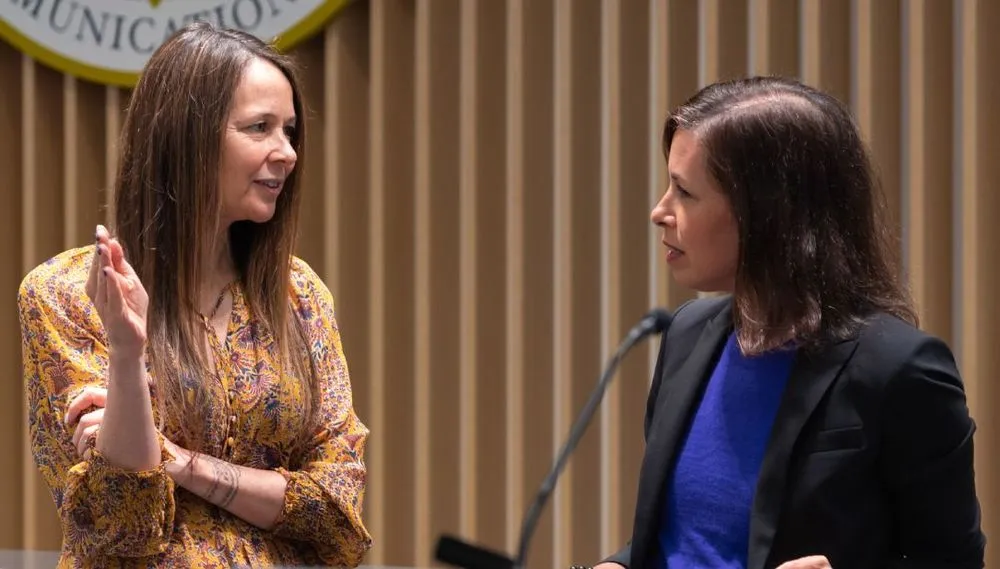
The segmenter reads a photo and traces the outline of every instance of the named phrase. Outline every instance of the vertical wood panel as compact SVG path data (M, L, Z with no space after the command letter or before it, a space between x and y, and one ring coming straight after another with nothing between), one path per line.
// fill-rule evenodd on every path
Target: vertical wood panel
M426 0L418 3L417 13L416 172L416 241L417 283L414 303L417 309L415 379L417 383L415 444L417 460L416 564L430 564L434 535L458 532L460 406L458 374L459 242L459 149L459 22L459 0ZM438 406L441 412L432 412L432 406Z
M996 245L1000 240L1000 225L996 221L1000 208L1000 198L996 189L1000 184L1000 112L996 104L1000 99L1000 71L996 57L1000 50L1000 6L995 2L982 2L980 26L983 31L979 47L979 64L976 70L981 79L978 103L982 107L981 126L976 144L981 174L973 211L979 218L977 224L979 231L975 261L980 267L981 288L978 296L974 298L981 321L976 333L982 342L979 357L981 374L974 378L979 392L974 405L982 430L976 447L983 450L977 455L977 473L982 487L980 497L987 509L983 517L983 528L986 535L997 536L1000 532L1000 415L1000 387L994 378L995 370L1000 369L1000 352L997 348L997 340L1000 336L1000 301L996 292L1000 289L1000 249ZM1000 566L1000 551L995 547L988 551L986 565L992 567Z
M743 76L747 73L748 65L748 9L746 0L700 0L699 34L700 38L700 61L699 84L704 85L717 81Z
M552 300L554 327L552 341L553 362L552 385L552 448L556 450L568 428L573 397L572 385L573 339L572 313L575 298L573 254L574 206L575 183L573 153L575 149L574 140L579 137L576 128L574 111L581 96L574 88L573 44L575 28L574 16L582 4L571 0L555 0L554 36L554 79L552 123L554 148L553 209L552 221L553 263L553 296ZM569 565L573 512L571 507L574 484L574 468L568 464L560 485L556 487L552 498L553 521L553 566L561 567Z
M622 51L622 3L618 0L604 0L601 5L601 52L600 63L601 81L600 238L600 353L602 362L615 350L617 332L621 326L621 312L618 300L621 289L621 259L619 254L621 239L621 167L622 83L621 79ZM620 383L614 382L608 388L600 415L600 443L599 472L600 478L599 551L591 558L597 558L603 552L613 551L617 544L609 541L622 534L620 530L621 516L619 494L621 457L619 443L621 392Z
M62 76L55 71L37 64L25 56L22 65L22 120L21 139L25 145L22 155L23 189L22 200L22 266L25 270L38 264L63 249L65 231L63 188L65 161L63 139L64 117ZM61 540L59 527L52 504L52 497L31 460L25 459L23 463L24 488L23 499L24 547L30 549L58 549ZM28 437L23 438L24 457L31 457Z
M303 77L302 95L305 104L304 117L297 118L304 124L307 138L305 152L297 158L300 162L296 167L301 175L299 189L302 193L302 204L308 204L300 209L299 224L299 233L304 236L323 235L325 204L330 197L325 192L323 163L327 160L326 135L322 117L326 116L324 90L324 39L322 35L317 35L296 48L293 54ZM296 254L310 265L320 275L326 275L330 269L325 264L324 240L307 238L298 240Z
M802 27L800 31L800 43L802 51L800 76L804 82L828 91L845 103L851 101L851 2L831 2L824 0L802 0L801 10L802 18Z
M506 428L505 463L506 490L508 497L504 511L506 551L517 553L522 508L526 504L524 466L526 462L527 423L526 402L526 342L523 321L527 300L525 287L526 227L524 210L526 175L526 93L527 44L524 0L507 0L505 13L506 33L506 63L505 67L506 89L504 132L506 136L504 167L506 176L504 211L505 215L505 236L504 245L506 280L504 324L507 332L504 337L507 365L505 379Z
M105 89L92 83L79 81L70 76L64 76L64 109L66 130L63 137L65 164L65 172L63 192L66 223L63 248L71 248L90 243L93 239L95 226L103 220L104 213L94 205L105 203L107 174L104 161L107 136L104 117L100 111L104 103Z
M414 510L414 380L413 375L415 322L413 305L414 265L412 244L414 240L414 68L413 64L415 7L412 0L387 0L372 4L372 99L370 107L372 131L379 134L371 138L370 164L371 198L369 239L372 250L370 282L372 291L370 325L373 426L382 434L371 466L384 480L378 505L392 514L383 517L380 562L392 565L414 564L416 518ZM384 436L392 429L396 436Z
M372 433L385 432L388 414L385 408L387 374L384 359L387 354L387 342L383 339L386 328L385 290L386 286L385 264L386 244L383 235L387 180L384 172L388 153L380 137L374 135L369 138L369 192L370 197L367 234L370 251L368 279L370 295L368 321L369 319L370 425ZM372 3L370 31L371 98L369 108L369 123L373 133L382 133L387 126L387 102L390 71L387 61L391 31L388 22L387 8L384 2ZM391 545L384 540L374 541L375 534L385 536L390 525L385 513L391 497L387 486L389 482L387 463L389 445L384 438L379 444L373 441L369 446L367 469L372 472L367 476L373 492L368 507L377 512L372 518L373 546L370 557L373 563L386 564ZM391 559L396 560L404 558L395 550ZM406 518L406 509L400 514Z
M324 161L325 224L324 229L326 280L335 298L338 325L351 376L355 408L361 420L372 430L368 449L381 446L384 432L372 428L371 420L376 400L373 396L370 369L370 323L368 317L371 300L368 283L370 271L370 242L367 238L369 227L368 159L370 146L369 123L369 2L351 4L326 30L324 65L325 103L324 127L328 153ZM368 529L376 536L383 535L385 514L377 499L384 493L384 476L370 468L364 513ZM382 551L379 546L369 558L373 562Z
M554 188L556 177L555 137L553 119L557 110L566 107L566 100L555 97L555 46L558 37L553 31L556 25L555 0L526 0L522 2L523 25L523 92L522 115L523 205L522 212L523 234L523 311L517 318L523 344L523 438L522 503L514 510L519 520L552 465L554 433L553 423L555 360L560 354L554 353L555 323L554 302L563 295L563 290L554 288L556 258L554 254ZM558 496L554 496L540 520L532 542L529 560L532 567L554 567L553 530L553 514ZM564 492L568 485L565 479L560 482ZM568 347L561 352L563 358L569 352Z
M506 132L509 118L505 111L509 106L510 79L506 72L509 64L506 40L508 34L507 5L490 0L479 0L475 4L475 61L472 69L462 69L474 77L474 124L470 126L475 154L470 180L463 179L463 196L474 193L473 203L463 206L475 216L470 226L463 230L463 245L468 232L473 234L475 247L471 253L475 261L462 272L474 271L475 294L473 319L475 339L470 348L475 350L466 367L476 366L469 376L463 367L461 381L473 384L476 423L471 492L475 493L472 535L485 545L498 550L505 550L508 535L507 504L515 502L509 490L510 486L499 481L511 459L505 450L509 422L507 378L520 371L513 358L508 358L510 331L507 315L511 309L508 285L512 271L511 264L521 259L508 258L507 233L511 211L507 208L509 177L507 165L512 158L510 134ZM471 457L463 457L463 463L468 463Z
M649 198L652 182L649 164L662 158L658 145L649 145L649 132L660 121L650 121L649 110L653 101L652 93L653 81L648 72L651 64L651 49L655 42L647 35L652 14L650 3L622 2L620 21L619 82L620 80L619 169L618 175L619 207L618 273L614 276L619 282L617 301L620 315L615 342L619 343L641 314L649 309L648 283L653 273L646 264L648 243L656 241L651 238L651 226L647 220L651 205ZM629 419L634 416L635 410L644 408L649 376L648 359L655 351L649 345L638 348L623 364L616 382L619 390L618 436L607 443L621 447L617 454L618 480L608 481L617 503L617 522L610 526L604 540L607 546L602 555L618 550L630 538L642 453L642 432L640 423Z
M750 70L753 74L795 76L799 69L799 60L798 37L800 0L752 0L749 9L749 48L751 52Z
M459 531L460 463L461 401L459 387L459 348L460 240L460 169L455 157L460 157L459 106L460 67L459 56L460 0L430 0L434 8L432 15L432 35L431 146L433 150L429 191L431 197L433 224L430 231L432 262L430 304L433 308L430 349L431 357L430 377L433 402L428 407L436 406L439 411L431 414L430 455L432 465L431 524L416 523L430 529L423 558L417 556L417 564L430 562L434 537L444 531L453 533ZM424 303L424 298L417 298L415 302Z
M475 227L478 221L476 183L479 160L477 130L477 115L479 78L477 74L479 29L478 16L480 2L461 2L458 8L460 33L458 49L460 54L459 85L459 146L458 262L460 268L458 298L459 319L457 332L458 358L459 411L455 428L458 434L459 476L458 492L460 497L458 529L462 534L477 537L475 522L478 501L476 493L477 484L475 452L479 429L476 417L478 411L476 382L478 333L477 322L478 317L476 287L479 282L476 254L479 242Z
M978 425L975 442L976 450L977 491L984 508L983 530L989 536L1000 530L997 450L1000 445L1000 422L996 419L1000 396L994 377L1000 360L996 342L1000 328L1000 314L996 292L1000 283L1000 253L995 245L1000 235L996 217L1000 204L995 189L1000 181L1000 113L995 104L1000 94L1000 72L996 65L995 55L1000 49L1000 40L995 32L1000 22L1000 7L996 3L966 0L961 3L959 35L960 39L961 109L959 133L962 152L960 224L962 228L960 256L961 300L961 347L959 353L972 413ZM987 566L995 566L1000 560L996 549L988 549Z
M905 263L920 316L922 327L952 343L952 273L950 269L953 244L952 124L953 44L952 8L945 3L920 0L904 3L904 51L907 55L903 71L906 80L902 104L905 115L902 125L901 148L904 159L901 198L904 203Z
M328 153L323 157L324 177L324 224L323 228L325 279L336 299L338 324L345 329L342 333L353 380L355 404L363 421L367 421L371 398L368 377L367 307L370 302L366 277L369 271L369 240L356 238L368 232L368 157L369 143L368 110L369 89L368 3L354 3L325 32L324 81L325 85L323 127ZM342 297L351 302L339 302Z
M63 249L66 224L62 215L65 211L63 189L65 164L63 82L62 75L25 57L22 78L22 95L24 103L21 138L25 148L22 165L24 176L24 232L22 236L24 261L32 266L48 258Z
M0 391L0 446L8 451L0 454L0 467L4 473L0 487L0 503L8 505L8 514L0 517L0 549L15 549L23 547L26 522L31 514L23 509L30 506L21 500L30 488L28 484L37 474L28 445L24 389L20 366L21 354L19 334L7 332L0 347L0 361L5 362L4 370L9 379L1 384ZM6 173L10 187L17 190L4 192L0 209L0 251L6 259L12 259L19 270L5 271L0 277L0 294L7 299L15 299L27 263L22 258L22 204L24 183L22 155L24 140L21 136L24 111L21 68L23 59L20 53L0 41L0 79L5 86L0 92L0 170ZM0 323L6 331L18 330L18 314L11 301L0 310ZM51 501L46 510L52 511Z
M608 311L618 315L602 324L608 332L600 367L636 321L649 308L647 290L651 272L646 262L652 230L647 221L650 208L650 162L663 159L657 147L649 144L652 81L649 75L651 40L648 33L651 10L650 3L619 2L617 59L609 62L620 67L616 74L618 119L616 127L607 133L609 153L617 153L617 166L610 181L618 211L604 213L609 235L617 235L609 245L609 256L616 260L603 277L615 284L605 294L613 305ZM648 359L655 351L651 342L638 348L622 363L619 375L612 385L617 398L608 397L603 406L602 419L610 424L604 427L608 433L602 442L604 453L601 465L609 470L602 482L608 493L608 507L600 513L607 524L602 530L601 556L617 551L631 535L639 468L643 448L641 423L631 420L636 410L644 408L649 376Z
M557 424L556 438L557 448L563 444L570 426L589 397L600 371L602 346L601 335L597 327L601 326L601 148L602 144L601 57L601 0L573 0L572 27L570 42L571 58L570 150L568 183L565 206L570 208L569 231L555 238L569 241L570 257L568 283L572 290L568 314L563 322L568 327L571 356L565 376L557 374L557 381L567 381L570 392L561 422ZM555 560L558 567L599 557L601 521L598 514L601 469L593 466L600 463L600 431L596 426L587 430L580 442L571 465L573 478L565 483L568 490L567 549L565 558ZM557 295L564 296L566 289L557 288Z
M432 232L431 207L432 193L431 184L432 112L432 67L436 67L435 55L432 44L435 11L433 2L418 0L416 4L415 29L415 159L414 171L415 183L415 238L414 242L415 274L414 298L415 318L414 401L415 426L413 433L415 484L414 503L415 559L421 564L428 563L425 558L430 537L429 525L434 522L431 512L431 499L432 485L430 469L431 439L431 385L433 381L430 339L432 332L432 285L431 281L433 236ZM443 188L446 200L450 189Z
M105 165L104 201L102 202L103 216L98 216L107 227L114 227L113 201L116 172L117 168L119 143L122 119L124 114L125 100L122 96L123 90L113 86L109 86L104 89L105 95L103 112L106 136Z
M854 54L853 103L860 127L870 146L880 176L888 210L897 234L900 218L900 179L901 161L900 146L901 114L900 105L902 76L901 71L901 8L899 0L854 0L854 40L852 50Z

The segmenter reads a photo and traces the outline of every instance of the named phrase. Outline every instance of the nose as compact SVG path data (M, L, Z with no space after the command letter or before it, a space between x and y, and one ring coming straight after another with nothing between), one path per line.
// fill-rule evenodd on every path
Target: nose
M297 154L290 138L283 133L278 136L278 141L276 149L272 153L272 160L284 163L287 170L291 171L294 167L297 160Z
M657 226L662 228L669 227L674 227L676 223L676 217L674 212L669 190L664 194L651 211L650 218L652 223Z

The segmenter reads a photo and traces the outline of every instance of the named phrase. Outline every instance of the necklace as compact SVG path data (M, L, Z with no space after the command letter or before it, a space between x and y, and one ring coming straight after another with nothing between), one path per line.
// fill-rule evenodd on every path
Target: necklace
M207 323L213 322L222 304L226 294L229 290L231 283L230 283L223 287L219 294L211 311L208 316L198 313L205 321Z

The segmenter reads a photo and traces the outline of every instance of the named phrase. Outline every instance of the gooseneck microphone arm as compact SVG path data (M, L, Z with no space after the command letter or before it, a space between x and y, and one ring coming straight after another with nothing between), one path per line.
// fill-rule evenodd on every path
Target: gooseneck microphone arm
M654 309L646 314L629 332L616 351L609 360L592 394L571 429L567 440L558 453L554 466L543 482L524 519L520 536L517 557L512 560L499 553L465 543L453 537L443 536L438 543L436 558L440 561L467 569L524 569L531 538L544 507L556 484L558 478L583 435L597 410L621 360L639 341L650 335L662 332L668 328L672 320L672 315L664 310Z
M515 569L522 569L525 565L530 541L545 504L553 491L557 480L596 412L621 360L639 341L649 335L661 332L669 326L672 318L665 310L654 310L646 314L641 321L632 328L610 359L593 392L571 429L567 440L557 456L554 466L542 484L525 517L520 536L518 553L515 559Z

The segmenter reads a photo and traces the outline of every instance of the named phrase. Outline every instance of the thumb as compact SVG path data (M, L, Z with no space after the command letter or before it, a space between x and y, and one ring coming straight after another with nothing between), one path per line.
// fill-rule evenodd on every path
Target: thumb
M95 249L88 274L88 278L85 284L85 291L88 297L92 302L95 300L97 288L98 274L100 263L97 247L100 245L95 245Z
M789 561L781 565L776 569L832 569L828 559L824 556L808 556Z

